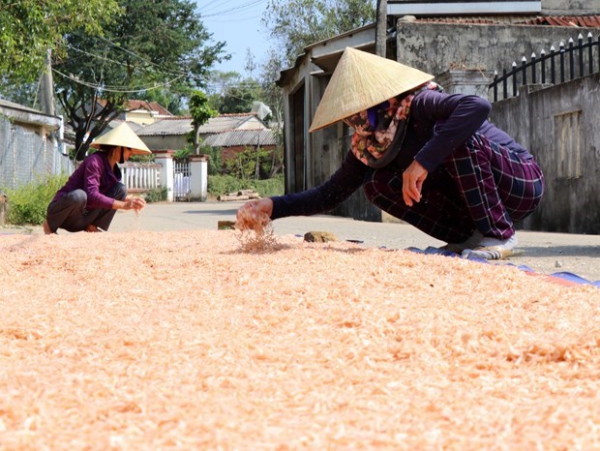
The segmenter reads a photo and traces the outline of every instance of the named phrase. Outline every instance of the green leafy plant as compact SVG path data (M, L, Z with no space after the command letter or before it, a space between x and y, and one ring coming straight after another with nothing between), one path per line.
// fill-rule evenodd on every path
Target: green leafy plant
M149 190L148 192L144 194L144 198L147 203L152 203L166 201L167 199L167 187L157 188Z
M45 179L36 181L14 190L5 190L8 201L8 212L7 219L8 223L15 225L38 225L42 223L46 216L46 211L49 204L58 190L64 185L67 179L67 175L61 175L57 176L51 176Z

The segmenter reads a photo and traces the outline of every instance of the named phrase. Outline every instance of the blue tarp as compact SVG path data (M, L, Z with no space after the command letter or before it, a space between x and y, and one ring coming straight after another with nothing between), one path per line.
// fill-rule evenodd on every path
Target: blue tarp
M547 275L549 276L565 280L569 282L580 284L588 284L600 288L600 281L590 281L575 274L568 272L557 272ZM424 250L410 246L407 250L419 253L441 255L458 258L464 258L453 252L433 247L428 247ZM470 256L465 258L469 260L476 261L483 263L490 263L490 261L478 257ZM524 271L535 273L536 271L524 265L513 265ZM512 265L510 262L506 264Z

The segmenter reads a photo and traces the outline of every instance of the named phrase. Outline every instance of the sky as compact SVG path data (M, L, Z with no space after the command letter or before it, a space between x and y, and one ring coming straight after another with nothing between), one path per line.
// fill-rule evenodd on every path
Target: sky
M208 31L213 34L212 38L213 42L222 41L226 43L225 51L233 56L230 60L215 66L215 69L222 71L235 71L245 76L250 76L245 70L247 49L251 48L257 66L265 61L268 49L273 45L268 32L260 23L265 11L269 0L195 0L197 10L201 15L201 20Z

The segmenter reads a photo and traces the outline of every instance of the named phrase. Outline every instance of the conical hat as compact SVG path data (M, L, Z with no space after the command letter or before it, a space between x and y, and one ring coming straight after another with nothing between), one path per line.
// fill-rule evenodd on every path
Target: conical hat
M345 118L379 104L394 97L417 87L433 79L434 76L401 64L395 61L352 48L347 46L336 68L317 108L311 127L310 132L323 128Z
M92 142L91 147L98 148L102 145L117 146L131 148L134 154L140 154L151 153L151 152L142 140L132 130L127 123L123 122L122 124L98 137Z

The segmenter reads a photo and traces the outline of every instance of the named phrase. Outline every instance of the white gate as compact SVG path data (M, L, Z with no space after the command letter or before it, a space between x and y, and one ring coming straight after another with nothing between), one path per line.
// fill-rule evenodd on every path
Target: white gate
M190 184L191 173L189 161L174 161L173 167L174 169L174 176L173 178L174 182L173 193L174 201L185 201L189 200L189 195L191 191Z

